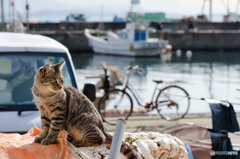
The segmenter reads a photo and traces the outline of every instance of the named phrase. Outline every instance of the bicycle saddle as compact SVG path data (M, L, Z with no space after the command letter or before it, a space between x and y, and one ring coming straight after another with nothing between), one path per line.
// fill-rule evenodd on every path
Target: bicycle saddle
M153 82L158 83L156 84L163 83L163 81L161 80L153 80Z

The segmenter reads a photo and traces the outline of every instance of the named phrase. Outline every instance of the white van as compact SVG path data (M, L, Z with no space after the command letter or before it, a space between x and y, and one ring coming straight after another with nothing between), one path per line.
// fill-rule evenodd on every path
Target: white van
M0 33L0 132L8 133L11 132L24 133L31 129L35 125L40 128L40 115L34 103L31 88L33 85L34 76L39 67L48 64L58 63L64 60L66 61L63 71L65 79L64 84L75 87L78 89L75 70L70 54L67 48L55 40L41 35L35 35L20 33Z

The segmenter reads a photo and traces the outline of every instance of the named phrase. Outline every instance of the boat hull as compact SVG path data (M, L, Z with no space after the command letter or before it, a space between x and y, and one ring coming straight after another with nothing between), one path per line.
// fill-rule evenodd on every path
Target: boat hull
M122 56L139 57L156 56L160 56L162 48L163 49L165 49L168 44L168 41L154 39L154 40L139 41L131 42L127 39L123 39L119 38L105 40L98 37L93 36L89 33L85 33L90 45L91 45L94 52L94 53L108 55Z

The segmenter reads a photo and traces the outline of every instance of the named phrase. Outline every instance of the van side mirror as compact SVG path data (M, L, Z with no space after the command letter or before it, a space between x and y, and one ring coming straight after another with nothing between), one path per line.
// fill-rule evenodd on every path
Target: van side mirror
M84 86L83 90L83 94L89 98L90 100L90 101L94 102L96 98L96 88L94 84L86 83Z

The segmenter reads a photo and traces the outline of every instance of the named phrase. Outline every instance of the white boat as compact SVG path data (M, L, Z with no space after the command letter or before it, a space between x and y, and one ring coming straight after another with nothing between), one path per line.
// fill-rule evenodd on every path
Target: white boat
M149 38L149 34L148 33L149 29L147 25L146 24L132 23L126 23L126 28L120 31L119 34L113 33L115 32L108 31L106 36L94 36L91 34L91 30L86 29L84 32L86 37L87 37L89 45L92 46L94 52L100 54L112 55L125 56L139 57L140 56L144 57L151 56L160 56L161 53L163 49L166 49L168 45L169 45L167 40L163 40L156 38Z

